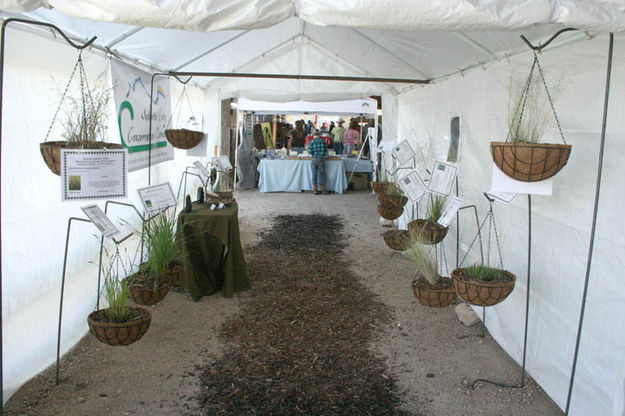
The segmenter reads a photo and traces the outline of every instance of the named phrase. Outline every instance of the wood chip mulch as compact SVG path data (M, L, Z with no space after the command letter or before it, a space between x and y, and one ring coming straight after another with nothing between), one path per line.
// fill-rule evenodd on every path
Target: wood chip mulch
M375 355L368 348L377 335L377 326L389 323L390 309L376 299L374 294L358 282L357 276L350 272L343 255L345 240L341 219L320 215L277 216L271 229L262 233L262 242L245 253L253 287L249 297L243 298L242 313L225 324L220 334L229 346L222 357L202 370L199 403L204 415L409 415L397 408L400 402L394 381L385 366L383 358Z

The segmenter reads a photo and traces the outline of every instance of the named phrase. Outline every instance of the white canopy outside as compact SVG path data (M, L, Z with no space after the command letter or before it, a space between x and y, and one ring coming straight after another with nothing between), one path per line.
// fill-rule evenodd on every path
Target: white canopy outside
M102 1L98 0L0 0L2 18L16 17L54 24L79 43L98 35L94 45L83 54L90 78L108 70L110 59L119 59L152 72L176 71L350 76L428 80L429 85L388 82L359 82L197 77L190 89L194 106L202 110L210 157L221 141L220 99L239 97L240 109L253 100L268 112L306 104L308 111L334 100L365 100L374 94L382 97L384 140L409 140L417 151L416 164L423 173L435 159L445 159L449 138L449 119L460 115L459 190L464 202L477 204L481 214L488 208L481 195L490 183L489 140L504 139L510 80L526 74L533 56L520 37L521 33L534 44L544 43L555 32L569 26L580 30L561 35L541 54L549 81L559 82L557 106L562 126L574 148L568 167L554 179L554 196L535 198L535 229L531 297L528 372L561 407L565 406L585 270L603 100L608 31L625 31L625 3L621 0L187 0ZM47 129L58 97L51 87L50 77L62 84L71 72L77 53L47 28L11 23L6 33L4 104L2 144L6 150L2 162L2 230L3 244L3 306L5 401L21 384L54 361L56 338L56 314L58 310L59 248L64 245L66 218L81 215L80 203L61 203L57 178L48 173L34 150ZM622 269L625 238L617 229L625 184L622 159L625 154L621 109L625 104L625 51L622 33L617 33L605 169L608 190L602 195L596 250L571 415L625 415L625 334ZM507 265L517 273L517 288L504 304L487 309L487 325L492 335L514 359L520 362L524 311L527 207L520 196L508 206L496 207ZM98 245L89 237L76 237L68 266L67 307L63 325L62 352L72 347L86 331L85 315L94 308L93 267L86 265L97 256ZM195 160L176 150L175 160L153 168L152 182L177 181L181 171ZM136 201L135 189L146 184L146 172L139 171L129 174L129 200ZM466 219L461 227L460 251L466 250L466 237L475 232ZM32 198L30 184L37 184L39 205L22 203ZM108 127L111 141L118 139L114 122ZM453 223L446 239L455 246ZM172 96L179 94L180 84L171 82ZM371 104L368 114L375 114L376 104Z
M249 111L258 114L304 114L308 113L312 114L329 115L358 115L365 114L369 116L377 116L377 102L373 99L365 99L325 102L307 102L303 101L289 102L269 102L255 101L242 98L238 100L238 109L241 111Z

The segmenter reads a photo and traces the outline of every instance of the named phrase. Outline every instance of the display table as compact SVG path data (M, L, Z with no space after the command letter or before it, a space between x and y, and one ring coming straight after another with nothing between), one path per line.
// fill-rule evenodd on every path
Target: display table
M259 188L259 192L298 192L302 190L313 190L312 177L312 165L311 160L273 159L262 159L258 167L260 173ZM326 160L326 190L338 193L343 193L347 188L347 182L343 160Z
M193 204L192 213L181 213L178 218L178 228L179 232L178 241L181 251L184 270L178 284L184 288L194 300L198 300L201 296L209 295L221 290L224 297L232 297L234 292L248 289L250 285L239 236L238 213L238 207L235 201L232 206L219 210L210 210L208 204Z
M343 161L345 166L345 170L348 174L352 172L367 173L373 173L373 161L369 159L362 159L358 160L357 158L344 158Z

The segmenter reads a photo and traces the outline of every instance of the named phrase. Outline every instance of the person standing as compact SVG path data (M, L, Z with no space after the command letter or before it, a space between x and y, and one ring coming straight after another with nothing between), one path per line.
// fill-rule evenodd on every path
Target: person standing
M315 130L313 139L308 146L308 151L312 158L312 178L314 195L322 193L320 192L327 193L325 186L326 179L325 170L325 158L327 154L327 146L324 140L321 139L319 130ZM321 191L317 190L319 185Z
M306 132L304 127L304 123L299 119L295 124L295 128L289 132L289 143L288 148L298 153L298 154L304 152L304 147Z
M350 122L349 127L343 134L343 144L346 156L351 156L353 150L355 150L355 147L359 140L358 123L356 119L352 119Z
M331 130L331 134L333 135L333 147L337 155L342 154L343 150L343 136L345 129L343 126L344 121L342 119L337 121L338 125Z

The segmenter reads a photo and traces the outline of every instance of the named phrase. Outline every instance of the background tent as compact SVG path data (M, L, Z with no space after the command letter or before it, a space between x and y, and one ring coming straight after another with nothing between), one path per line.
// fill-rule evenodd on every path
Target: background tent
M81 42L97 34L95 45L84 53L87 72L93 79L108 68L108 59L120 59L150 71L256 72L381 77L431 81L425 86L397 82L351 83L324 81L194 78L193 101L203 108L209 150L219 143L221 99L236 97L270 101L309 100L324 101L382 95L385 138L409 139L417 148L419 168L424 169L447 152L450 117L461 116L460 197L486 210L481 193L490 183L488 141L504 138L510 75L523 74L531 63L531 54L518 35L523 34L536 44L567 25L581 29L561 36L541 55L550 80L561 86L557 107L564 129L574 147L569 165L554 181L554 196L534 198L535 238L527 370L562 408L565 404L590 230L607 48L607 32L625 29L625 8L620 1L532 0L475 2L381 1L354 0L335 2L321 0L145 1L135 4L89 0L0 0L3 18L17 16L53 23ZM13 23L6 32L2 181L4 363L5 397L54 360L56 313L65 219L80 214L80 203L60 203L57 179L46 172L34 149L46 130L58 97L49 76L62 83L70 72L77 53L47 30ZM624 414L625 370L621 265L625 240L618 229L623 183L621 129L623 54L621 34L617 34L604 180L590 289L571 414ZM492 334L517 361L521 353L527 207L522 195L509 206L496 208L497 221L502 232L505 264L519 276L518 288L507 302L487 311L487 325ZM66 351L87 331L84 317L96 301L92 293L94 267L87 263L97 255L96 239L86 236L76 241L71 257L62 349ZM152 181L177 181L181 171L192 161L183 151L176 151L175 160L154 167ZM130 200L135 200L134 189L147 183L145 170L130 175ZM461 226L461 251L472 230ZM36 184L38 204L25 204ZM172 83L172 97L180 86ZM450 245L456 232L452 224Z

